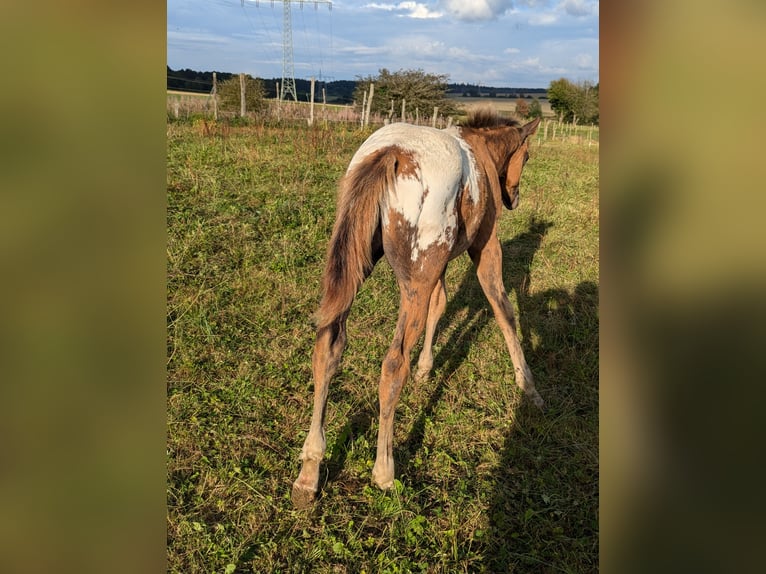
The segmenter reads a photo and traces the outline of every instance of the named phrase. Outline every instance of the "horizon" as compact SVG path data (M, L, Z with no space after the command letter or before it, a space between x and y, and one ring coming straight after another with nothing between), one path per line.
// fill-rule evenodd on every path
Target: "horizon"
M463 86L480 88L482 93L491 90L498 90L514 92L526 92L524 91L536 92L542 90L547 91L548 87L510 86L496 86L464 82L459 82L447 81L446 86ZM238 72L232 72L221 70L199 70L191 68L180 68L174 69L168 65L167 67L172 72L181 72L186 71L193 72L197 74L225 74L233 76L238 75ZM345 79L327 80L321 80L314 78L317 82L321 81L328 85L335 83L346 82L356 83L365 79L358 79L350 80ZM273 77L251 76L266 82L281 81L281 76ZM296 77L295 82L310 82L312 78L302 78ZM173 87L168 90L193 92L193 90L175 90ZM198 93L205 93L203 90ZM177 79L184 80L184 78L178 78Z

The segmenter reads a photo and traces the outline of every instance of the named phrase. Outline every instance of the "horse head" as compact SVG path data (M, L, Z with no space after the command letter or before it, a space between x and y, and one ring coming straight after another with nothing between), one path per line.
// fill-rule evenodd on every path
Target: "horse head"
M521 142L517 149L512 153L507 163L506 169L500 171L501 194L503 203L507 209L512 210L518 206L519 200L519 185L523 168L529 158L528 149L528 137L535 133L540 122L540 117L518 128Z

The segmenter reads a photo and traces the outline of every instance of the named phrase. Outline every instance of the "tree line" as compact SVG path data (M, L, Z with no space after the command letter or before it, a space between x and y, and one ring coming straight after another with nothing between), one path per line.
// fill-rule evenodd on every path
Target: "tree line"
M354 104L361 108L373 83L374 91L371 112L390 117L401 117L403 102L408 116L419 115L423 117L430 116L436 107L441 116L455 116L460 114L459 100L448 95L469 95L474 88L493 97L498 97L497 89L466 84L450 84L448 75L427 73L421 69L404 69L394 72L382 67L376 75L360 76L354 81L316 82L316 101L341 104ZM537 95L546 96L558 120L569 123L598 125L599 119L599 85L586 82L576 83L564 78L551 82L547 89L532 89L504 88L503 97L517 97L516 104L517 115L523 118L542 117L542 110ZM174 70L167 66L167 89L211 93L213 85L213 72L199 72L187 69ZM247 109L255 112L264 107L263 98L277 98L278 78L263 79L247 76ZM239 75L216 71L217 89L223 108L239 109ZM295 79L296 91L299 101L308 101L310 92L310 80Z
M189 69L174 70L167 65L167 89L203 93L210 93L213 87L213 71L201 72ZM330 82L324 81L316 81L315 86L318 95L314 98L321 101L323 87L327 102L337 104L353 104L353 96L356 85L355 81L338 80ZM282 78L260 79L265 98L277 98L277 90ZM300 101L308 101L310 94L310 80L295 78L296 95ZM215 71L220 90L220 84L236 78L238 82L239 74Z

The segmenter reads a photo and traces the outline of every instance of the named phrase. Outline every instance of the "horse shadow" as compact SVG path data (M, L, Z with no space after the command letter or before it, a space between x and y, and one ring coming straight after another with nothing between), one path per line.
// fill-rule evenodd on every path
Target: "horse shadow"
M431 418L444 393L449 376L456 371L467 358L480 333L494 318L491 308L482 290L477 277L473 269L469 269L457 290L452 294L448 284L448 305L439 323L452 320L457 313L463 311L465 318L452 328L449 338L435 355L431 378L438 381L425 406L420 410L407 439L401 447L400 466L405 469L410 459L422 446L426 421ZM529 282L529 271L533 258L552 223L533 219L530 224L529 229L503 244L503 270L505 287L510 291L509 286L522 286L526 289Z
M579 565L572 571L598 571L598 286L590 280L579 283L572 292L557 287L536 293L530 292L530 267L552 222L533 219L527 230L502 244L504 284L509 293L515 293L519 311L517 320L526 359L535 376L537 387L546 402L546 411L542 413L524 398L516 411L500 452L500 463L491 475L493 487L488 497L488 527L479 545L483 566L494 572L506 571L545 572L574 568L567 562L576 561ZM425 405L421 408L407 438L397 452L398 466L404 476L413 472L410 461L422 447L426 425L443 396L450 377L467 358L481 331L494 317L473 271L469 270L448 304L443 320L452 321L458 311L468 309L434 358L434 387ZM487 493L477 491L476 496L486 497Z

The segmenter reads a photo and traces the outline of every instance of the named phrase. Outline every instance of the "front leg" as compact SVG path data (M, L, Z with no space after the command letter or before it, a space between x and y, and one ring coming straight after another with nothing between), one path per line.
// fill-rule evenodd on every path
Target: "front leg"
M502 281L502 253L499 241L494 231L483 246L469 249L469 253L476 266L478 278L483 291L488 299L506 342L514 367L516 383L532 401L536 406L541 408L545 405L543 400L536 389L531 371L525 359L524 354L518 339L514 314Z

